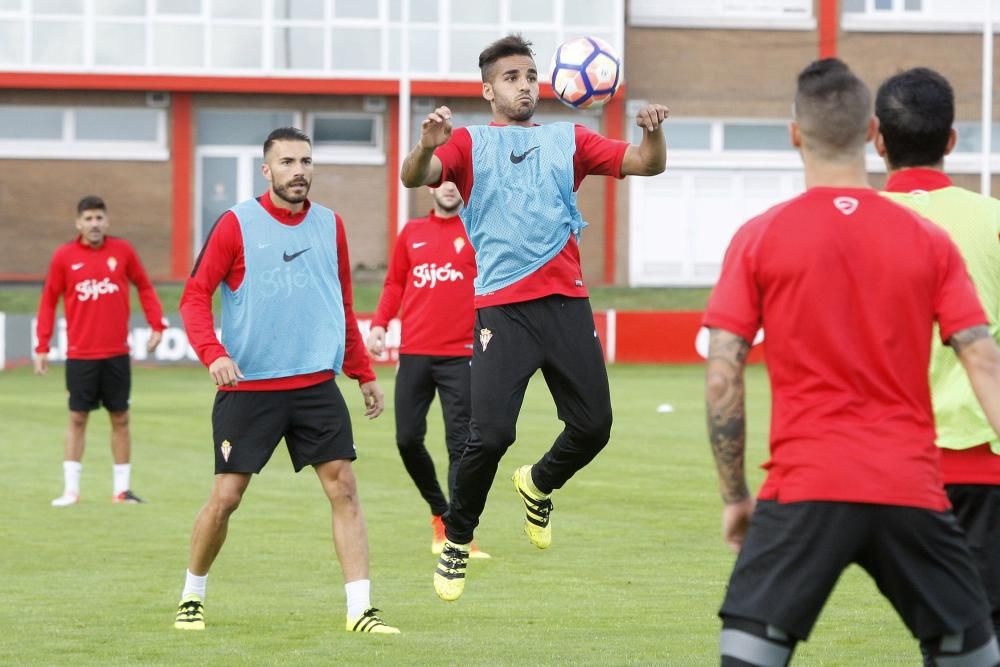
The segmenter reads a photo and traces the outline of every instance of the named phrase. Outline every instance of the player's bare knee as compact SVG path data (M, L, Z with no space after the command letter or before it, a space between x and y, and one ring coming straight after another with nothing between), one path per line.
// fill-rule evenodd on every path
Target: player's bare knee
M84 429L87 424L89 416L89 412L79 411L69 411L69 423L71 428L78 429Z
M336 461L328 464L321 473L324 488L331 503L338 507L358 502L358 496L357 481L349 461Z
M1000 663L1000 651L991 620L985 620L964 631L920 642L925 654L929 654L935 665L941 667L997 667Z
M777 627L758 621L743 618L726 616L723 620L723 627L720 640L721 667L784 667L788 665L797 642L796 638Z
M130 422L130 413L127 411L123 411L119 412L110 412L110 419L112 427L116 429L123 429L128 427Z

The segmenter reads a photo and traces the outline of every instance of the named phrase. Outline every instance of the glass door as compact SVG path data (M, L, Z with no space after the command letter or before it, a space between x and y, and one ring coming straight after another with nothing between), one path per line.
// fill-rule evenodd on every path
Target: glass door
M197 172L198 190L197 217L195 233L195 253L199 252L215 222L224 212L239 202L258 196L269 188L261 170L263 161L260 146L198 147L197 152Z

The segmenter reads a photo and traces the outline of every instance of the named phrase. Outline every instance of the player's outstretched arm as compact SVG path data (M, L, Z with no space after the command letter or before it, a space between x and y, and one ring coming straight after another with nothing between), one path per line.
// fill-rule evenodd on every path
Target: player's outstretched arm
M991 336L987 325L979 325L960 331L949 338L948 342L957 354L967 373L976 396L995 432L1000 433L1000 348Z
M648 104L638 111L635 118L636 125L643 129L643 135L640 144L629 146L623 158L621 170L623 176L635 175L644 176L651 176L664 172L666 164L666 143L662 128L662 124L669 115L669 108L660 104Z
M446 143L451 135L452 129L450 108L442 106L429 113L422 123L420 140L404 160L401 170L400 177L404 185L411 188L437 183L441 179L442 167L441 162L434 154L434 149Z
M745 471L745 398L744 369L750 346L743 338L725 330L714 328L710 330L709 354L707 360L705 394L708 430L719 479L721 495L724 503L723 518L723 537L728 546L738 552L745 537L754 505L747 486Z

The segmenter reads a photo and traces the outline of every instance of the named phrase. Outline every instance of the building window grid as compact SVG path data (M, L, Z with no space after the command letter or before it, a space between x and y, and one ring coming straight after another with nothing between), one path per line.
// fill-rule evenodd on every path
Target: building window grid
M0 19L22 19L25 38L25 54L22 66L34 70L94 69L99 70L136 70L135 66L96 63L96 29L98 25L142 25L144 39L143 70L191 72L191 67L154 65L156 50L156 24L200 26L207 35L196 71L203 67L211 72L251 71L272 74L319 74L315 69L304 70L277 66L274 55L274 31L282 28L321 27L323 31L322 72L373 77L373 71L339 67L332 60L332 34L335 29L377 29L381 35L380 66L374 77L394 76L399 72L389 67L389 41L397 31L412 29L437 29L438 36L437 72L418 73L423 76L431 75L463 80L475 78L475 64L462 71L448 70L455 31L478 30L500 36L511 31L542 32L554 35L557 43L577 34L597 34L610 37L613 42L620 41L624 25L623 10L615 13L614 25L571 24L558 20L565 17L568 0L554 0L555 21L515 22L510 20L510 0L499 0L500 22L456 24L451 20L451 0L440 0L438 20L433 22L417 22L406 25L390 17L388 0L379 0L376 18L343 18L335 16L333 0L323 0L323 20L280 18L274 16L274 0L263 0L261 17L255 18L224 18L212 16L213 0L203 0L198 13L163 13L163 0L146 0L144 15L103 13L98 16L94 0L84 0L82 14L40 14L32 12L26 2L20 10L0 12ZM32 63L32 49L36 24L66 22L80 26L83 42L83 54L79 62L60 65ZM211 61L210 45L214 31L226 27L250 27L258 30L264 54L259 67L215 67ZM549 53L538 53L540 67L547 70Z
M845 13L861 13L879 16L926 16L930 14L927 0L855 0L845 4ZM852 9L850 5L856 5L857 9Z

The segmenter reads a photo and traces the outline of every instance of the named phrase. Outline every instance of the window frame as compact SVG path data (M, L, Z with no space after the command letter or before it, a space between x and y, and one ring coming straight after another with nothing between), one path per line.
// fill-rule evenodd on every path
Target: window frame
M167 110L136 106L117 106L111 107L82 105L74 106L0 104L0 109L18 109L22 110L39 109L61 109L63 114L62 123L62 137L58 139L0 139L0 159L131 161L166 161L170 159L167 126ZM79 110L144 110L156 116L156 141L79 140L75 138L76 114Z
M306 114L306 131L313 141L313 158L314 164L382 165L386 163L385 130L385 115L379 112L353 111L314 111ZM317 119L336 119L338 118L371 120L373 125L373 144L366 144L345 142L341 144L333 143L321 143L317 140L315 132L315 123Z
M816 30L817 24L813 2L802 2L804 11L800 14L786 16L778 12L762 10L741 12L727 11L724 0L716 0L700 3L702 9L696 13L680 13L672 14L656 0L631 0L626 24L637 27L711 28L762 30Z

